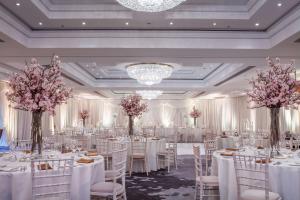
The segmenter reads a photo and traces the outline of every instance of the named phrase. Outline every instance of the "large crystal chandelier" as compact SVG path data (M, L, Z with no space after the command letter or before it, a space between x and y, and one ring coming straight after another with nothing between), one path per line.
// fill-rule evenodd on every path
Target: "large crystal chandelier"
M141 95L143 99L149 99L147 100L155 99L159 96L162 95L163 92L159 90L139 90L135 92L140 95L140 97Z
M171 65L159 63L137 63L139 64L134 64L127 66L127 72L129 76L130 77L137 80L140 84L148 85L149 86L155 84L159 84L162 80L171 76L173 69Z
M147 12L159 12L171 9L177 6L186 0L117 0L117 2L118 2L125 7L136 11Z

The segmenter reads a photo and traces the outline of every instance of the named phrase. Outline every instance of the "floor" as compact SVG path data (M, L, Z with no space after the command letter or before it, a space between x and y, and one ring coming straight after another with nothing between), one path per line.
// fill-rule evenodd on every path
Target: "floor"
M193 145L200 145L201 149L201 154L204 155L204 149L203 144L196 143L194 144L188 143L178 144L178 168L176 171L173 167L170 173L163 169L156 172L151 172L148 177L143 173L133 173L131 177L129 176L126 177L126 191L128 200L193 200L195 191L194 186L195 186L194 163L192 152ZM202 200L207 200L206 198Z

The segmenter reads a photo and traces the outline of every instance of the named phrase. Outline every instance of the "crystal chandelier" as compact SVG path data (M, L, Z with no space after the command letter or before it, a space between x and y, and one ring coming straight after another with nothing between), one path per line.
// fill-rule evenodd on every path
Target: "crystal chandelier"
M159 63L139 63L137 64L128 65L126 69L129 76L130 77L137 80L140 84L147 85L149 86L155 84L159 84L162 80L162 79L170 77L174 68L171 65Z
M136 11L147 12L159 12L168 10L174 8L186 0L117 0L122 6L123 4L123 6Z
M155 99L159 96L162 95L163 92L159 90L140 90L135 92L140 95L140 97L141 95L143 99L149 99L147 100Z

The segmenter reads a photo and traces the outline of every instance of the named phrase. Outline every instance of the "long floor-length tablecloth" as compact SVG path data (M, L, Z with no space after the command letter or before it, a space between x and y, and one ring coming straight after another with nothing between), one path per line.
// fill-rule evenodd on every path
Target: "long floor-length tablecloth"
M290 158L292 159L278 159L278 161L273 161L269 166L269 174L270 190L277 193L285 200L300 200L300 166L291 166L294 162L300 163L300 159ZM237 185L233 159L232 157L222 157L219 153L215 152L213 157L212 170L212 174L218 175L219 181L220 192L221 200L237 200ZM280 162L280 165L275 164L273 163Z
M21 171L11 172L6 172L0 171L0 200L32 200L32 184L30 166L30 162L13 162L7 161L0 157L0 165L21 166L26 166L27 168L25 172ZM72 200L90 200L90 189L91 185L97 182L104 182L104 175L105 177L104 168L104 160L102 156L99 156L95 162L88 164L77 164L75 161L72 175L71 196Z

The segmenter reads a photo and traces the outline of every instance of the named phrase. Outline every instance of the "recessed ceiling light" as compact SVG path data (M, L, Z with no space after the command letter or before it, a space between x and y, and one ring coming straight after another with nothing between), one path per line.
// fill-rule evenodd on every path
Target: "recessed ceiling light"
M125 25L128 26L129 24L129 22L126 22Z
M85 26L86 24L86 22L82 22L82 25Z
M174 23L172 21L168 24L173 25Z
M255 25L257 28L260 24L259 23L255 23Z
M214 21L213 26L216 26L218 24L215 22Z
M44 24L41 22L38 23L40 27L41 26Z
M20 6L21 5L18 1L16 4L16 6Z
M281 7L282 5L282 3L280 2L276 4L278 5L276 6Z

